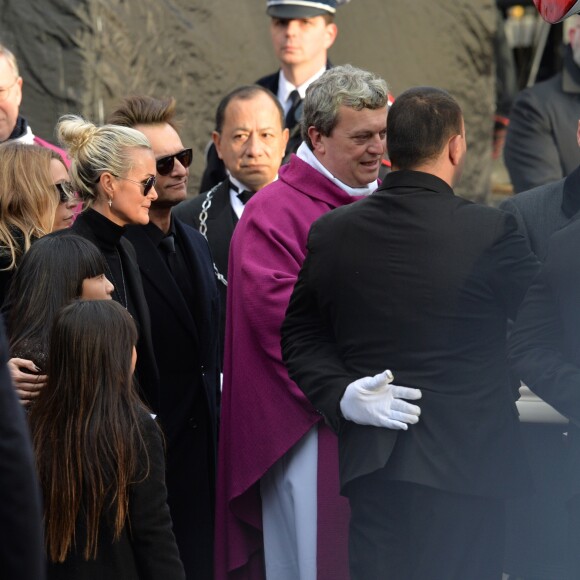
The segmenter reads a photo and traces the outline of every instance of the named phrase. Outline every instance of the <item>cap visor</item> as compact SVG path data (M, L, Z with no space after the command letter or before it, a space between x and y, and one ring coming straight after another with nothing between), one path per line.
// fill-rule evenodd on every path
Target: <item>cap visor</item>
M323 9L300 6L276 5L278 6L271 6L267 8L267 13L270 17L282 19L295 19L308 18L328 14L332 14L332 12Z

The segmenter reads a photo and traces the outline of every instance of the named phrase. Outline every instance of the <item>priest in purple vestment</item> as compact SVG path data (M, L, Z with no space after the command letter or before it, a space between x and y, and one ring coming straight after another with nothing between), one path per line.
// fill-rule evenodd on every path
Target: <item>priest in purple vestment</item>
M385 80L349 65L330 69L307 89L302 120L303 143L287 165L281 167L278 180L258 192L248 203L234 233L230 247L223 392L219 449L216 521L216 579L327 580L348 580L348 503L339 493L337 439L289 376L281 358L280 329L294 284L306 254L306 239L311 224L324 213L367 196L377 187L377 178L385 148L388 94Z

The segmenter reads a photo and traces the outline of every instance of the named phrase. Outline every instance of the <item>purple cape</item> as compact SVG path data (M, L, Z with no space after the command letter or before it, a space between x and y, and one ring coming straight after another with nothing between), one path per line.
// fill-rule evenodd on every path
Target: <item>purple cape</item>
M268 469L301 439L321 418L289 376L281 358L280 329L295 282L305 257L308 231L313 221L330 210L353 202L361 198L350 196L317 171L297 157L292 155L290 163L280 169L279 179L256 194L248 203L234 233L230 247L224 373L219 450L216 519L216 580L249 579L256 580L264 577L261 508L259 481ZM319 436L318 503L318 577L336 580L348 578L347 547L348 503L339 496L337 438L320 422Z

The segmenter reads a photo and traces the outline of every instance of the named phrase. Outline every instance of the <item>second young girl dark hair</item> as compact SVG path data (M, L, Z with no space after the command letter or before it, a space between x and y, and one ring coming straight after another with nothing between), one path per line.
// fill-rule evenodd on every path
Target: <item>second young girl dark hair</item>
M48 339L53 320L59 310L81 295L83 280L104 274L106 266L103 256L97 247L86 239L67 233L66 235L46 236L38 240L24 256L12 280L6 303L8 311L7 324L11 353L32 355L31 350L47 353ZM36 364L42 366L44 361L35 361Z
M72 548L81 551L85 560L96 559L100 526L110 522L114 540L118 540L128 518L129 485L147 476L148 460L143 468L142 456L147 453L140 425L143 407L132 384L132 353L137 340L137 330L129 313L115 301L78 301L66 307L57 315L51 333L47 383L30 413L30 424L45 507L45 533L48 558L54 562L64 562ZM86 532L86 543L76 535L78 521L83 521Z

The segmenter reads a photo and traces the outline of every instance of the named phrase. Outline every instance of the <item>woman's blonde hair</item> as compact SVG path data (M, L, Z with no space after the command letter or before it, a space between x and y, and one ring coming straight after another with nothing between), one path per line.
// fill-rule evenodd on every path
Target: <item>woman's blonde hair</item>
M97 185L100 179L101 174L106 171L117 177L124 177L132 170L132 149L137 148L152 149L144 134L134 129L110 124L99 127L81 117L74 115L64 115L59 121L56 128L56 133L61 144L67 151L72 161L70 172L72 184L87 208L91 206L98 197Z
M59 203L59 194L53 183L50 166L53 155L51 149L11 141L0 145L0 245L5 253L10 253L10 263L6 270L14 269L21 255L29 249L32 239L42 237L52 230L56 210ZM24 245L18 238L22 234Z

